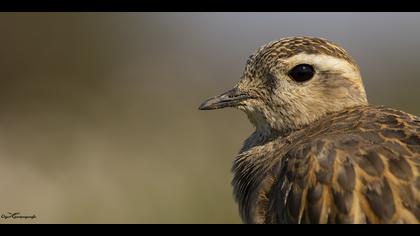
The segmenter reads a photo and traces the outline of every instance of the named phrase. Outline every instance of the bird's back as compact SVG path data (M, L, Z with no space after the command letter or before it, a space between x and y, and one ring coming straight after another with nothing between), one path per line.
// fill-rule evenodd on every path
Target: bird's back
M307 126L284 137L280 137L264 142L256 141L240 153L234 163L234 178L233 183L236 198L239 204L243 221L250 223L420 223L420 119L404 112L380 106L360 106L341 112L330 114Z

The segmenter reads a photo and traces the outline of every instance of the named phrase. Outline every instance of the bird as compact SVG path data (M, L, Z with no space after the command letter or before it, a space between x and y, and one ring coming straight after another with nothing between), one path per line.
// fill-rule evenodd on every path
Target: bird
M244 71L236 85L226 92L206 100L199 106L199 110L211 110L229 107L244 111L256 130L244 142L242 147L233 161L232 172L233 195L238 205L239 213L243 223L252 224L414 224L420 223L420 117L388 106L369 104L359 67L346 51L335 43L324 38L308 36L294 36L272 41L260 47L248 58Z

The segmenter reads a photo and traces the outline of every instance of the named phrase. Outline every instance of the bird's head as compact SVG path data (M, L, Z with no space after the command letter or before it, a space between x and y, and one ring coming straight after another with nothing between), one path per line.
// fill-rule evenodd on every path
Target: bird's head
M359 69L344 49L324 39L308 37L291 37L268 43L260 48L248 59L243 75L234 88L218 96L206 100L198 109L209 110L227 107L235 107L245 111L252 123L256 126L257 130L264 131L276 130L280 132L296 129L312 122L328 113L340 111L348 107L367 105L367 100Z

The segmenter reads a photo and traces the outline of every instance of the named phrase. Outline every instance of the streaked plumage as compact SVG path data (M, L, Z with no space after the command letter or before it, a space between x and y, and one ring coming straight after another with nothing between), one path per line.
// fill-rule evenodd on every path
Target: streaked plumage
M245 223L420 223L420 118L398 110L381 106L368 105L365 92L357 66L344 50L332 43L322 39L306 37L293 37L270 43L262 47L248 60L244 75L235 88L222 96L210 99L202 105L201 109L215 109L227 106L236 107L246 112L251 122L256 126L256 130L245 142L234 162L233 169L234 175L233 184L235 197L239 205L240 215ZM312 79L302 83L291 80L286 73L293 67L302 63L312 65L316 72Z

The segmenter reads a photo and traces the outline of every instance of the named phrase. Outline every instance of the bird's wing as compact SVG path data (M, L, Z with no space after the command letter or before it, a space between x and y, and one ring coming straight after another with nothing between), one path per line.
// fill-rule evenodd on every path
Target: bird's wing
M289 149L285 155L281 158L275 171L277 176L269 194L269 201L267 213L267 222L276 223L420 223L420 121L417 117L409 116L405 114L396 114L394 110L376 110L369 116L369 112L347 131L335 132L333 128L312 137L309 132L306 138ZM333 124L339 126L348 127L340 121Z

